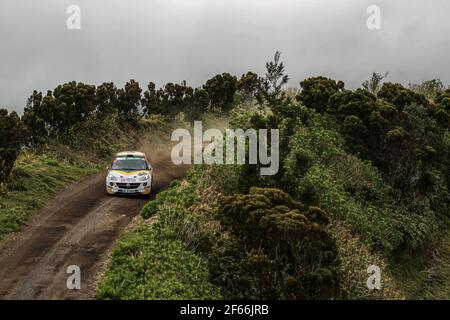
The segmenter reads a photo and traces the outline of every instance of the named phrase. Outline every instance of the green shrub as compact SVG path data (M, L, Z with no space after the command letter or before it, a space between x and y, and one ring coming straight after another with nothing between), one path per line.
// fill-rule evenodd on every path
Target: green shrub
M96 87L92 85L88 85L72 81L58 86L52 91L49 90L44 98L41 92L34 91L28 100L27 105L24 110L23 120L29 129L31 142L38 143L48 138L63 134L72 126L83 121L95 111L96 107Z
M228 73L222 73L224 74L219 74L208 80L203 87L203 88L208 94L211 100L211 104L217 107L222 110L226 111L230 109L234 100L234 96L237 89L237 77L233 76Z
M386 82L388 83L384 83L382 87L378 93L378 97L396 106L400 109L402 109L407 106L414 104L422 106L427 106L428 102L424 95L415 92L409 89L405 88L400 84L396 83L397 84Z
M168 83L163 87L157 90L154 83L150 82L142 100L144 111L147 115L162 115L172 117L179 113L183 112L189 121L200 120L201 115L208 109L210 101L209 95L207 91L201 88L193 88L187 85L185 81L180 84Z
M281 60L281 52L277 51L272 61L266 62L266 69L265 76L258 79L259 85L256 95L256 99L259 105L258 107L264 111L268 107L276 119L290 101L290 97L287 97L283 87L289 82L289 77L285 72L285 68L284 64Z
M409 85L410 89L416 92L416 93L423 94L426 98L431 100L436 98L438 95L444 91L444 85L440 79L434 79L430 80L426 80L419 84L411 84Z
M114 83L110 82L108 83L103 83L96 88L96 108L95 112L97 117L100 119L119 113L117 108L118 104L117 97L117 88Z
M252 99L255 97L260 85L260 83L259 78L257 74L249 71L248 73L242 75L242 76L237 83L237 88L244 98L244 102Z
M326 230L328 220L325 213L317 207L307 207L291 199L289 195L278 189L268 189L252 188L249 195L236 195L225 199L219 211L219 218L223 227L226 231L217 244L214 250L211 269L214 282L221 286L228 298L267 299L301 299L330 298L336 295L339 287L336 269L336 246Z
M341 81L336 82L336 81L321 76L317 77L310 78L303 80L300 84L302 90L297 97L297 101L301 102L305 107L315 109L317 112L322 113L326 111L331 97L344 89L344 83Z
M158 210L159 202L156 200L151 200L153 201L149 201L142 209L141 212L141 216L145 219L147 219L157 214Z
M314 165L298 183L298 197L302 197L308 199L309 203L314 204L319 203L332 217L346 221L352 228L370 246L374 249L388 253L394 251L400 247L403 239L402 234L398 229L392 216L393 209L389 207L391 201L388 196L383 196L374 203L374 201L364 201L357 199L355 194L361 193L363 194L367 191L359 189L357 185L352 185L354 195L352 196L344 187L350 183L354 173L347 168L341 175L347 175L344 181L335 176L332 168L328 168L320 165Z
M186 248L182 242L166 238L161 231L157 232L150 226L141 226L122 237L114 250L109 267L99 287L97 298L104 299L220 299L220 295L217 289L208 282L208 270L203 260Z
M98 124L112 124L110 119L114 119L114 128L126 126L130 124L136 125L143 115L141 100L141 90L137 81L131 80L126 83L124 88L119 89L112 83L104 83L98 87L73 81L58 86L53 90L48 90L45 96L40 92L34 91L27 101L22 119L30 133L28 139L31 144L39 145L51 138L61 139L65 142L70 140L74 133L83 133L82 128L87 127L85 123L94 121ZM89 132L99 134L95 128Z
M448 90L438 93L436 99L437 107L434 115L440 125L445 128L450 129L450 89L446 89Z
M340 299L363 300L371 299L376 300L404 299L404 296L398 288L398 284L392 277L390 270L391 267L383 256L373 250L355 233L344 223L338 219L334 219L330 227L330 232L335 240L338 247L340 263L341 295ZM366 285L368 275L367 268L372 265L377 265L382 271L382 285L380 290L368 290Z
M8 180L12 171L14 164L22 146L26 139L26 128L18 116L15 112L8 113L8 111L4 109L0 109L0 184Z
M138 120L142 118L143 114L143 110L141 108L141 94L142 90L139 85L139 83L134 80L130 80L130 81L126 83L123 89L122 88L117 90L117 109L119 118L123 121L127 123L136 124Z

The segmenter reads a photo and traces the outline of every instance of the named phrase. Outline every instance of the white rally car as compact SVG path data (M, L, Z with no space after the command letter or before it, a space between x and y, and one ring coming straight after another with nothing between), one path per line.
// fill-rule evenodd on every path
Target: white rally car
M147 159L145 153L134 151L122 152L116 154L113 160L111 167L108 167L108 173L106 179L106 192L111 195L116 194L136 194L149 195L152 189L153 175L153 170L151 165Z

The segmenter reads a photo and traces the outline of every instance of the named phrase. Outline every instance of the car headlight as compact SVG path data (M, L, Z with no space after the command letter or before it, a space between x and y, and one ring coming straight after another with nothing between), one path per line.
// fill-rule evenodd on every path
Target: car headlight
M110 181L118 181L117 177L116 177L112 175L110 175L109 178Z
M146 181L150 179L150 176L147 174L142 175L139 179L139 181Z

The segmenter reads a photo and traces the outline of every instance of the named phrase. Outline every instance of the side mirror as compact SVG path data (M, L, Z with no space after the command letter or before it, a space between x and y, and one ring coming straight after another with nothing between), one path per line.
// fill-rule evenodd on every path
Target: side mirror
M106 170L109 171L110 169L109 165L108 167L107 165Z

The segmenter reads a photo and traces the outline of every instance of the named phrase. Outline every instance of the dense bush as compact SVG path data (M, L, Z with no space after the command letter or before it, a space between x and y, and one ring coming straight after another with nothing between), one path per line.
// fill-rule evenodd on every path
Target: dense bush
M135 123L142 118L143 114L141 107L141 94L142 90L139 85L139 83L133 80L126 83L124 88L117 90L117 109L120 120L130 123Z
M417 248L426 244L448 220L449 174L448 130L438 125L431 112L430 105L402 105L408 102L423 102L420 95L398 86L385 85L381 96L388 97L387 92L399 91L386 101L365 90L343 90L341 82L320 77L305 80L298 98L307 108L285 101L271 108L272 114L246 112L232 113L231 125L242 127L269 127L275 124L280 130L280 137L284 148L280 150L281 166L277 176L261 180L256 166L246 165L237 170L240 191L246 191L253 186L277 187L285 190L297 199L301 199L312 205L320 205L335 217L346 221L371 247L384 252L393 253L404 248ZM437 103L444 101L443 94ZM360 176L362 172L366 172L365 177Z
M153 216L155 216L156 213L157 215L158 209L159 204L160 206L160 202L157 200L153 200L149 202L142 208L141 213L142 217L145 219L147 219Z
M117 108L118 104L117 97L117 89L113 82L108 83L104 83L97 87L96 92L96 105L97 103L96 113L97 117L101 119L106 117L117 113Z
M237 83L237 88L239 92L243 95L245 101L246 100L250 100L255 97L260 87L260 83L259 78L257 74L250 71L242 75L242 76Z
M396 106L401 109L409 105L416 104L416 105L427 106L428 102L424 95L415 92L404 87L400 84L396 83L397 84L386 82L388 83L384 83L382 87L378 93L378 97Z
M52 99L49 103L49 107L55 106L56 110L53 110L55 125L59 133L62 133L73 124L84 121L87 117L95 111L96 107L96 87L93 85L89 85L72 81L72 82L57 86L53 91Z
M41 92L34 91L28 100L27 105L24 110L23 120L29 129L31 141L37 143L42 141L50 137L54 137L58 135L63 135L72 125L84 121L96 108L96 90L95 86L87 85L81 83L72 82L57 86L53 91L48 91L44 98Z
M90 119L96 118L102 121L106 118L118 115L121 123L127 124L134 123L142 117L142 111L140 105L140 100L141 90L138 83L133 80L129 80L123 89L117 89L113 83L104 83L98 87L81 83L77 83L73 81L56 87L53 91L48 90L45 96L40 92L34 91L27 102L22 119L28 128L29 134L28 139L31 144L39 144L51 138L58 138L66 136L69 131Z
M389 108L381 105L374 95L365 90L358 89L355 91L344 91L333 95L330 99L327 111L337 119L342 133L346 138L349 149L355 153L360 155L365 159L371 159L379 164L384 161L383 157L382 142L387 131L392 126L387 119L396 119L398 112L394 107Z
M325 77L319 76L320 77L315 77L304 80L300 83L301 91L296 98L300 102L308 108L312 108L321 113L325 112L328 106L329 101L332 95L343 90L344 88L344 84L341 80L337 82L331 79Z
M435 118L439 121L437 122L445 128L450 129L450 89L446 90L446 91L438 93L436 99L437 107L435 111Z
M330 298L336 295L339 287L336 271L336 246L326 230L328 219L323 211L316 207L307 207L291 199L289 195L278 189L268 189L252 188L249 195L236 195L225 199L219 211L219 218L223 227L227 231L216 245L211 270L214 282L224 288L229 298L264 299L301 299Z
M0 109L0 184L7 180L13 168L15 161L26 138L26 128L18 116L15 112L8 113L8 111L4 109Z
M439 79L434 79L430 80L427 80L419 84L410 84L409 87L412 90L420 94L424 95L427 99L431 100L435 99L438 95L444 91L444 86L441 80Z
M142 101L146 114L159 114L173 117L178 113L182 112L187 116L188 120L199 120L202 113L203 113L208 109L210 101L208 93L204 89L198 88L193 88L187 85L185 81L180 84L168 83L163 87L157 90L154 83L149 83L148 88L144 93Z
M339 129L346 139L348 149L364 159L372 161L385 175L391 186L404 196L418 198L418 194L427 194L423 187L426 183L432 188L432 181L424 182L432 170L439 176L444 172L448 159L445 144L445 128L440 127L432 116L432 108L423 95L418 94L397 84L385 83L378 94L378 98L367 91L359 89L355 91L346 91L335 93L330 99L326 109L328 114L332 115L339 125ZM441 94L436 102L446 101Z
M65 134L59 136L49 142L55 141L62 144L71 150L89 154L96 157L101 158L109 157L112 153L116 152L117 148L125 147L134 142L139 135L141 129L128 123L121 121L116 112L112 114L101 118L94 115L89 116L85 121L77 123L70 127Z
M237 77L233 76L228 73L222 73L224 74L219 74L210 79L203 85L203 89L207 92L211 100L211 104L216 107L222 110L226 111L230 109L232 105L234 100L234 96L237 89Z
M394 219L395 211L393 207L394 202L390 194L390 189L377 169L368 162L364 162L357 157L346 153L345 148L345 139L333 126L331 120L308 109L308 119L305 124L298 128L296 132L289 140L289 152L283 159L282 165L283 169L279 184L295 198L300 199L309 205L319 205L326 210L333 219L343 219L370 247L387 252L391 252L397 249L402 243L402 235L398 229Z
M155 84L151 82L148 86L148 89L144 93L143 104L147 114L160 114L172 116L185 109L186 102L193 93L193 89L187 86L184 82L180 84L168 83L163 87L157 90Z
M117 120L116 126L136 126L141 119L147 116L158 115L169 117L182 113L191 121L200 119L202 114L206 112L211 105L225 111L229 111L233 103L237 85L237 78L225 72L211 79L201 88L192 88L184 81L179 84L175 83L168 83L161 88L157 89L154 83L150 82L144 92L137 81L133 80L126 82L123 88L118 88L111 82L106 82L98 86L90 85L73 81L58 86L53 90L48 90L45 95L35 90L27 101L22 119L29 131L28 142L32 145L37 145L47 141L51 138L67 137L69 132L73 133L75 128L80 128L84 126L84 122L96 119L102 123L106 118ZM251 75L248 73L249 79L241 84L241 89L248 94L252 92Z
M227 73L216 75L200 88L194 88L183 82L166 84L160 88L150 82L144 92L133 79L119 89L112 83L103 83L99 87L70 81L45 94L35 91L29 99L21 122L15 113L0 112L0 146L1 182L8 177L27 130L29 146L56 139L72 150L93 150L102 157L111 152L109 133L120 140L123 133L162 122L181 113L190 121L197 120L208 110L230 111L231 128L280 129L280 167L277 175L261 177L259 165L219 166L206 170L198 169L184 181L178 181L143 208L142 215L146 221L122 241L113 256L112 266L100 290L101 298L216 298L222 295L228 298L340 298L340 272L345 274L345 285L351 286L351 266L339 267L338 251L328 229L328 218L339 228L335 234L344 245L346 232L355 241L361 241L365 257L358 262L361 267L371 256L370 250L390 258L411 250L423 248L449 226L450 218L450 92L437 80L406 88L399 84L381 83L384 77L376 73L363 85L364 89L345 90L343 82L323 77L308 78L300 83L300 90L287 92L284 87L289 79L278 51L273 60L267 63L264 77L248 72L239 79ZM344 261L357 261L351 257L353 245L343 249ZM238 103L257 101L257 110ZM199 175L206 175L208 182L197 182ZM12 184L10 188L25 188L22 184ZM351 295L353 289L344 288L345 295ZM359 270L355 273L360 277L366 272ZM365 296L357 285L358 296ZM200 193L199 183L206 184Z

